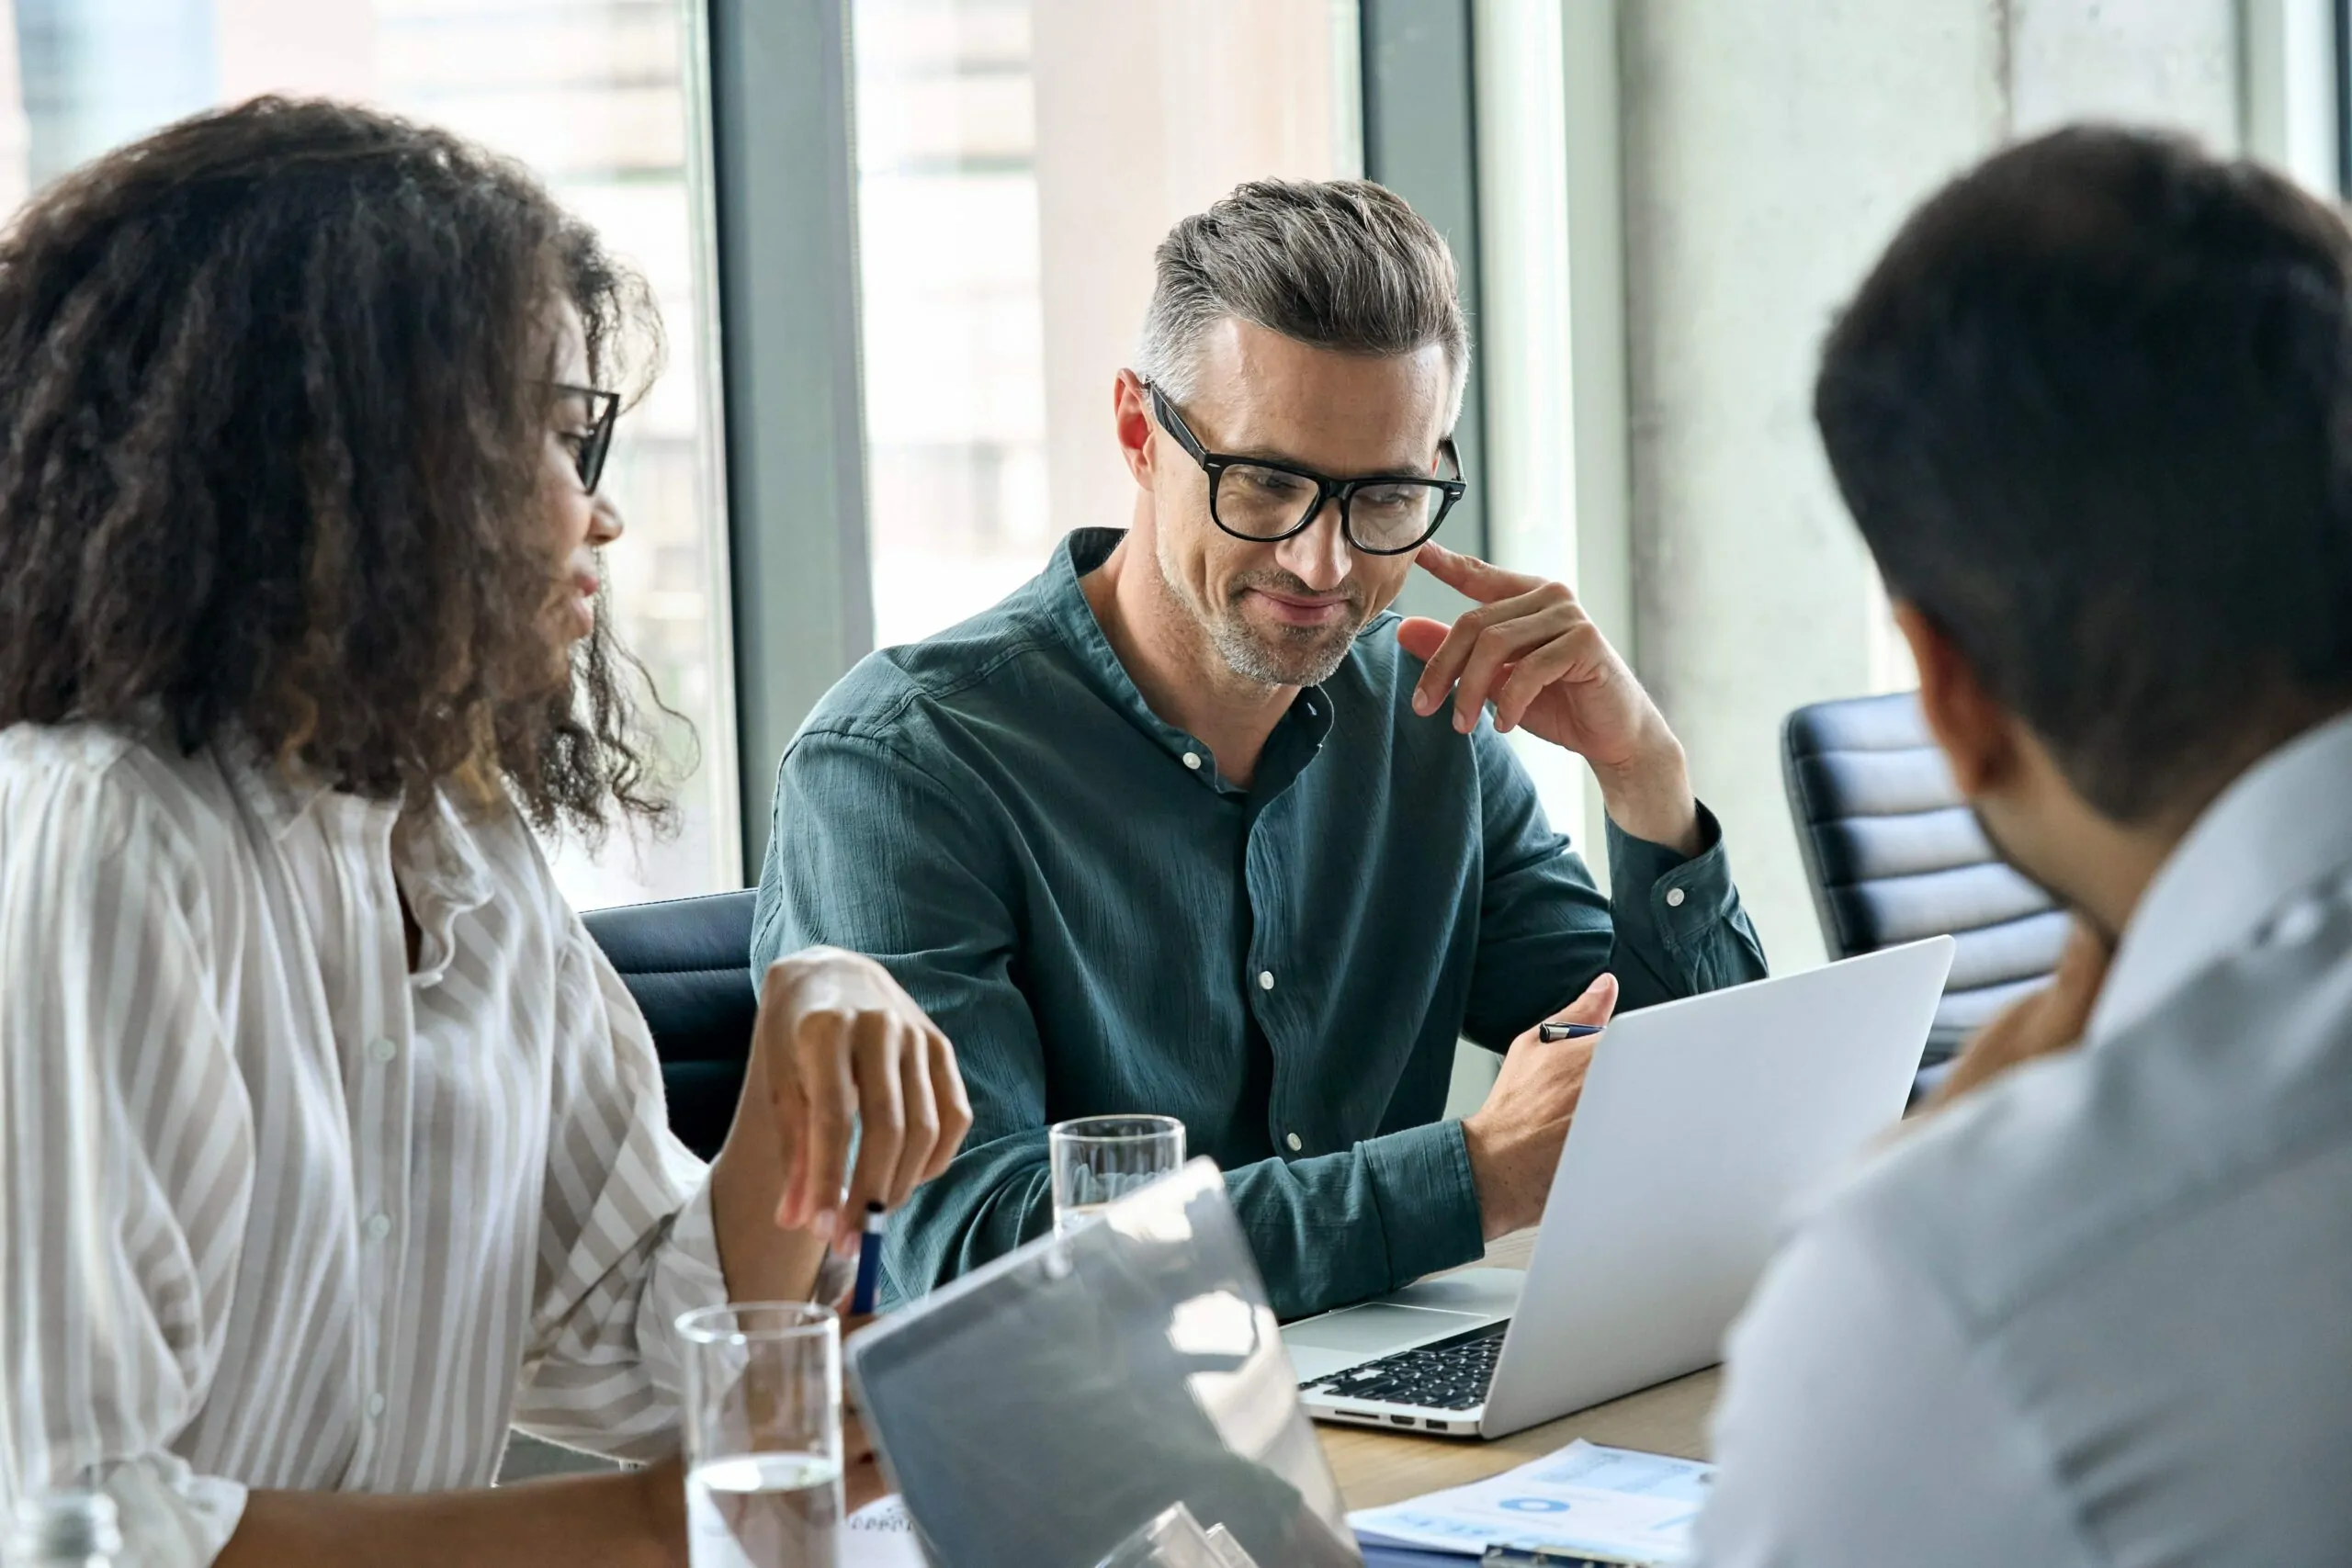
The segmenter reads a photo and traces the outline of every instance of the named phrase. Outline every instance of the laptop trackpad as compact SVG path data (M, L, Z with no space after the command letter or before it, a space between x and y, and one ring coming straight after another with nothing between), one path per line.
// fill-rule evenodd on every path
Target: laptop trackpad
M1425 1279L1381 1298L1383 1302L1401 1306L1474 1314L1489 1321L1513 1315L1527 1276L1519 1269L1479 1267Z
M1475 1314L1433 1311L1373 1302L1285 1326L1282 1335L1290 1349L1310 1348L1349 1352L1359 1358L1379 1355L1420 1340L1456 1333L1474 1325L1478 1319Z
M1372 1303L1341 1310L1285 1326L1282 1332L1285 1348L1301 1382L1315 1382L1360 1363L1417 1344L1459 1333L1484 1321L1481 1315Z

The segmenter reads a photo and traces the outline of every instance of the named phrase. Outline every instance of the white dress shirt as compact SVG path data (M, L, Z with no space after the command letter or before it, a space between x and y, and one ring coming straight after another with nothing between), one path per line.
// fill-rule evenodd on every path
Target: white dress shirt
M28 1490L94 1482L112 1494L141 1568L209 1563L236 1527L248 1487L409 1493L490 1483L512 1427L617 1457L650 1457L671 1448L678 1388L674 1316L723 1297L703 1168L668 1132L657 1062L640 1013L554 885L536 843L512 807L462 812L444 797L420 812L283 783L280 774L211 750L186 759L93 726L0 730L0 1513ZM423 932L411 974L395 879Z
M1715 1568L1937 1568L2352 1564L2352 717L2304 735L2255 767L2207 811L2149 887L2122 938L2081 1049L2026 1066L1900 1141L1799 1224L1734 1333L1715 1435L1718 1490L1701 1525L1702 1558Z

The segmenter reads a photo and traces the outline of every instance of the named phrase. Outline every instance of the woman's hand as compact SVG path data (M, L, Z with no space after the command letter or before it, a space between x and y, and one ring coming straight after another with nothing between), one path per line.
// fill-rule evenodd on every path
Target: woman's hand
M766 973L741 1100L726 1143L711 1169L711 1206L729 1297L736 1301L807 1300L820 1277L827 1242L846 1256L855 1253L868 1201L896 1208L920 1183L944 1170L972 1123L968 1100L947 1039L878 963L839 949L813 948L776 961ZM856 1165L844 1201L843 1179L854 1127L861 1130Z
M947 1038L878 962L834 948L814 948L775 961L764 975L749 1084L763 1088L779 1139L785 1176L775 1223L851 1246L869 1201L895 1210L919 1184L944 1171L971 1125L970 1105ZM841 1190L854 1124L859 1146L845 1201Z

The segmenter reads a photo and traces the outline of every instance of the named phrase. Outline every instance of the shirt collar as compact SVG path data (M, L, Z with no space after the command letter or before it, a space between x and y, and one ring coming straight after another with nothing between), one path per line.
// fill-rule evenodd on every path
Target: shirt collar
M1150 710L1102 630L1080 580L1102 566L1125 537L1125 530L1099 527L1072 530L1057 551L1046 575L1045 605L1055 628L1072 649L1092 684L1132 722L1176 752L1199 746L1196 739L1165 722Z
M455 950L451 931L455 919L491 901L494 876L464 815L446 789L435 789L426 802L405 809L393 802L342 797L352 809L390 818L389 850L401 885L411 897L424 939L415 977L425 984L438 980ZM336 793L300 763L268 758L247 738L224 741L219 749L227 777L248 811L280 846L303 819Z
M395 824L391 840L396 863L406 872L403 880L419 895L447 906L451 918L488 903L493 889L492 875L467 818L446 788L436 788L427 802L401 813Z
M217 749L224 772L247 810L278 843L329 791L329 785L296 761L281 761L265 754L250 738L241 734L222 740Z
M1212 761L1207 747L1196 738L1160 718L1148 705L1103 632L1080 580L1101 566L1126 536L1125 530L1091 526L1070 532L1046 573L1044 604L1055 627L1074 651L1099 693L1173 757L1193 756ZM1280 771L1284 782L1309 760L1331 729L1332 701L1322 686L1303 687L1284 722L1304 725L1303 747L1294 765ZM1233 789L1209 765L1196 770L1204 783L1220 790ZM1269 794L1267 770L1261 765L1257 794ZM1281 729L1269 742L1269 757L1275 755Z
M2253 938L2272 912L2305 887L2352 863L2352 714L2308 731L2266 757L2231 784L2197 821L2153 877L2122 935L2086 1034L2092 1042L2109 1037L2151 1013L2195 973Z

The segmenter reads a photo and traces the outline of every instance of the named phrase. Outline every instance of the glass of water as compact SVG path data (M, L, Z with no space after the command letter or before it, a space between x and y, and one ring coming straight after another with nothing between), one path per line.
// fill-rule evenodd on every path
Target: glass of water
M842 1517L841 1336L834 1312L813 1303L733 1303L687 1313L677 1321L684 1345L684 1432L688 1540L692 1568L834 1568Z
M1049 1151L1057 1235L1065 1234L1120 1197L1182 1167L1185 1157L1185 1130L1181 1121L1166 1116L1123 1115L1091 1117L1060 1122L1049 1128Z

